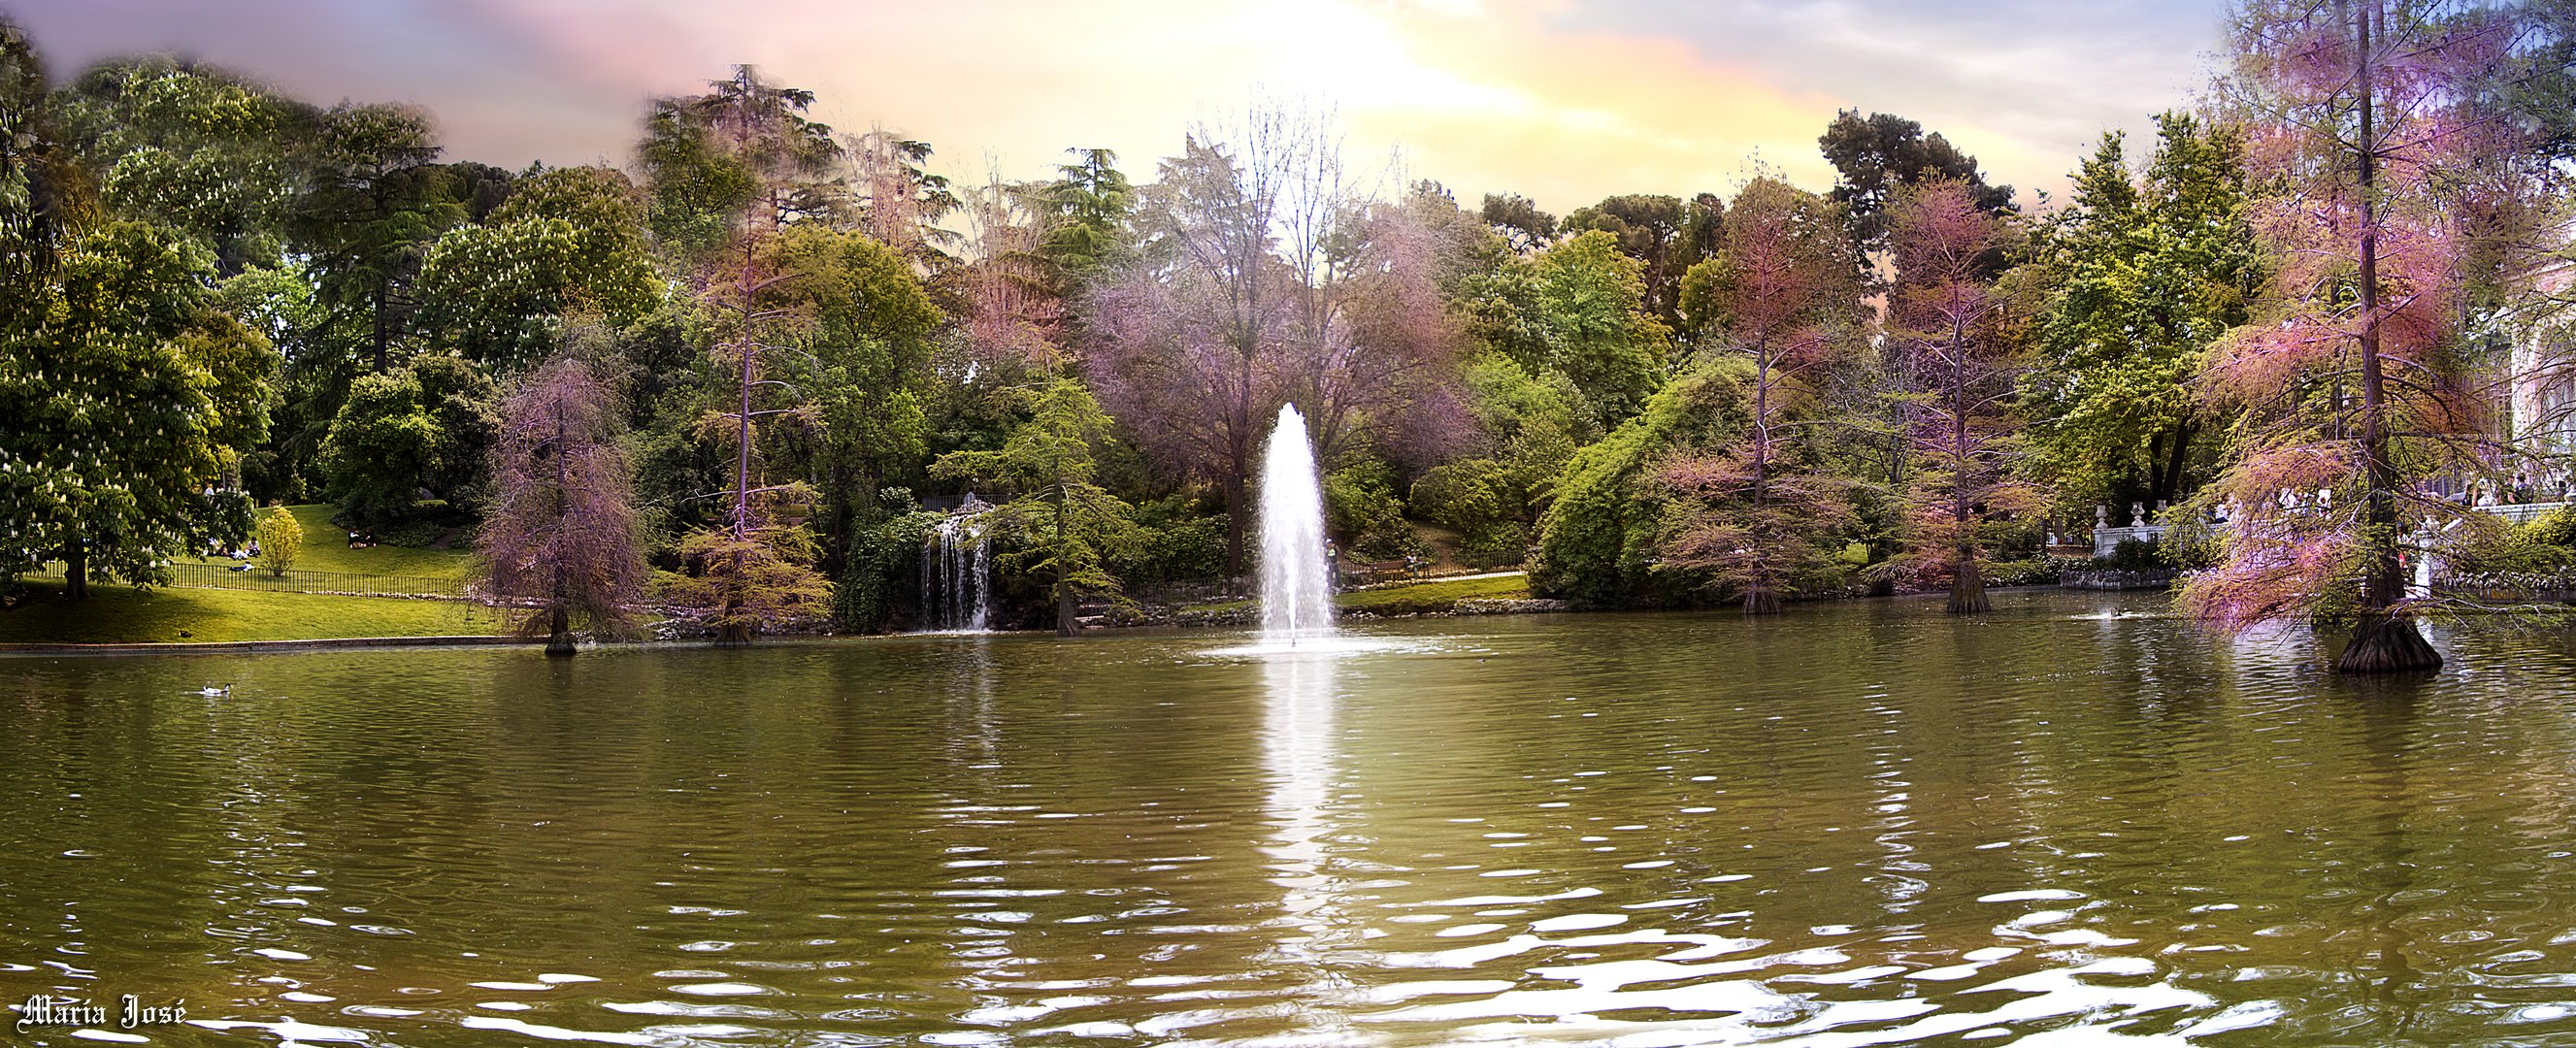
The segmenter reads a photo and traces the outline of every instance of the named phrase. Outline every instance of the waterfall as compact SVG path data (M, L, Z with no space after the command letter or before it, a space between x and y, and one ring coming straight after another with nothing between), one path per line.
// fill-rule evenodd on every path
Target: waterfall
M1267 446L1260 484L1260 603L1264 642L1289 642L1332 633L1332 598L1330 594L1322 494L1305 420L1293 404L1283 406Z
M939 522L924 545L921 563L922 595L922 625L925 630L982 632L990 629L992 602L990 549L981 515L961 512ZM970 500L965 508L978 506Z

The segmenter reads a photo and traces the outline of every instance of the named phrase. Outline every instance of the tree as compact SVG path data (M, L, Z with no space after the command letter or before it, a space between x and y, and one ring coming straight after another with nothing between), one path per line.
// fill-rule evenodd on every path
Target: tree
M1554 499L1558 479L1578 450L1599 440L1602 432L1579 391L1561 374L1533 375L1510 359L1488 352L1472 363L1466 371L1466 406L1477 424L1469 446L1459 457L1426 471L1413 481L1408 496L1409 508L1423 519L1461 531L1460 558L1473 566L1496 567L1524 562L1538 520Z
M342 104L322 114L306 147L307 187L297 196L289 226L297 250L307 256L317 281L320 301L333 310L355 316L366 332L362 343L376 372L390 371L419 300L415 285L426 251L442 232L466 219L466 208L453 198L444 172L433 163L440 153L429 114L411 106Z
M655 200L655 226L698 267L693 283L712 319L711 382L695 428L702 439L730 446L732 484L713 495L728 504L721 524L694 531L679 547L687 573L666 588L674 603L698 610L722 644L749 643L760 630L823 617L829 585L811 566L817 551L803 520L815 491L802 481L772 483L756 468L760 419L779 416L809 426L819 421L816 408L795 398L793 384L768 374L774 366L819 360L787 343L806 326L798 310L767 300L782 285L807 274L783 267L782 232L805 218L828 215L843 195L827 177L842 154L828 127L805 119L813 92L767 85L750 67L737 67L733 78L712 83L706 95L656 101L643 154Z
M2075 176L2074 204L2045 248L2040 269L2051 271L2033 334L2040 359L2027 388L2039 467L2083 503L2160 505L2182 499L2193 485L2195 456L2216 443L2203 437L2217 419L2191 391L2191 381L2220 337L2246 320L2261 274L2252 232L2241 140L2230 130L2209 128L2193 116L2169 112L2158 117L2160 146L2141 183L2131 181L2119 135L2109 134Z
M962 205L946 177L929 173L925 166L935 150L926 142L904 138L880 127L848 140L843 149L850 168L850 185L856 196L855 228L932 272L954 261L950 251L960 242L960 234L939 224Z
M1058 185L1011 186L995 178L968 193L961 207L968 225L963 259L941 275L957 305L964 350L976 369L972 376L1008 382L1035 371L1052 371L1058 366L1067 318L1063 295L1075 277L1049 257L1048 249L1062 230L1055 226Z
M2281 619L2353 623L2351 638L2333 665L2341 673L2429 670L2442 662L2413 623L2423 606L2407 597L2401 563L2410 531L2440 527L2458 511L2422 489L2438 473L2480 474L2495 447L2479 438L2484 419L2464 375L2461 202L2452 183L2474 156L2516 150L2519 125L2487 109L2495 100L2474 88L2513 56L2512 25L2489 10L2404 0L2338 0L2332 3L2249 3L2237 14L2237 59L2228 99L2248 117L2251 153L2260 169L2292 190L2264 200L2256 224L2271 253L2276 275L2253 320L2216 350L2204 380L2247 414L2232 461L2204 502L2235 507L2219 564L2185 587L2183 603L2204 620L2232 630Z
M1292 400L1307 406L1321 462L1383 441L1399 441L1454 378L1453 334L1438 285L1437 239L1423 235L1404 208L1366 202L1344 182L1338 148L1318 118L1262 109L1225 146L1201 130L1187 136L1183 155L1163 161L1157 182L1144 190L1136 224L1142 236L1133 260L1092 296L1085 372L1115 415L1130 424L1143 448L1173 472L1220 485L1228 511L1228 574L1242 574L1249 480L1277 407Z
M1116 154L1109 149L1069 149L1075 162L1058 165L1059 179L1040 188L1033 196L1047 217L1038 253L1054 270L1055 291L1059 297L1070 298L1121 262L1128 247L1126 229L1137 200L1135 189L1116 167Z
M215 253L218 271L228 277L254 265L275 266L284 247L284 228L299 176L295 142L319 114L230 73L163 55L100 64L81 75L61 95L65 139L97 186L105 208L119 217L165 225L199 240Z
M1014 431L1000 450L955 452L941 457L932 469L936 475L996 482L1016 496L991 511L1005 535L1017 536L1017 548L1000 557L1004 569L1046 578L1060 636L1073 636L1081 627L1074 614L1079 597L1117 595L1121 586L1106 565L1136 538L1131 509L1097 484L1097 450L1112 438L1115 424L1077 381L1067 378L1022 393L1032 419Z
M293 567L300 554L303 541L303 531L299 522L284 506L274 506L260 521L255 535L260 548L254 558L258 566L270 571L273 577L281 577Z
M1838 180L1828 199L1844 206L1857 261L1866 266L1866 255L1886 249L1891 220L1889 213L1903 189L1937 181L1958 181L1980 211L1997 215L2014 211L2012 186L1986 184L1975 156L1964 153L1937 132L1926 135L1918 122L1892 114L1873 113L1864 119L1856 108L1840 111L1818 141L1825 157L1838 170Z
M0 438L1 576L13 577L55 557L66 563L66 595L82 597L91 578L161 582L169 559L217 545L234 546L250 530L250 504L233 482L239 450L257 443L266 428L266 383L277 363L267 340L213 307L208 287L215 271L212 254L189 240L137 223L114 221L72 230L53 246L45 279L15 289L34 309L9 316L0 347L0 416L10 420Z
M1504 237L1513 252L1525 254L1541 250L1556 239L1560 224L1556 216L1538 208L1535 202L1518 194L1488 194L1483 197L1479 213L1480 219Z
M878 491L895 470L917 470L926 450L925 400L933 338L947 320L923 288L910 261L885 244L864 235L800 223L765 241L754 261L758 272L789 276L752 292L755 313L778 316L801 349L766 348L803 398L794 408L778 404L800 424L785 434L793 444L779 448L781 465L800 469L822 495L824 534L838 538L875 519ZM825 548L827 565L836 566L845 548ZM760 391L791 392L786 385L770 385Z
M352 385L322 444L316 461L329 496L355 525L384 526L412 519L422 492L454 504L470 505L479 500L487 476L487 455L497 428L491 405L496 391L490 379L459 358L426 353L393 372L361 376Z
M1583 394L1599 425L1608 430L1636 412L1659 385L1670 340L1668 329L1646 309L1644 265L1621 252L1611 234L1594 229L1562 240L1534 257L1511 257L1491 272L1470 278L1461 293L1471 314L1471 330L1534 374L1557 373L1567 376Z
M1587 230L1608 233L1620 252L1639 263L1644 308L1662 324L1667 336L1681 329L1680 286L1685 272L1714 253L1724 221L1724 207L1715 195L1702 192L1687 202L1672 196L1639 194L1617 195L1567 214L1561 231L1570 236Z
M650 107L637 160L646 177L649 228L672 255L697 267L702 287L715 257L744 237L772 231L788 222L833 216L847 207L847 190L835 173L844 160L844 147L829 126L806 118L815 97L811 90L770 85L751 66L737 66L728 79L710 82L706 94L657 98Z
M1654 467L1678 451L1739 440L1747 425L1751 380L1749 363L1739 356L1711 355L1701 358L1652 395L1641 410L1608 435L1574 453L1554 483L1553 499L1540 519L1529 575L1533 593L1595 607L1648 607L1687 603L1708 589L1704 570L1669 565L1662 544L1671 495L1654 477Z
M1896 276L1892 307L1896 330L1891 333L1922 385L1906 397L1911 415L1907 429L1909 452L1922 463L1906 496L1914 512L1911 560L1924 569L1945 570L1952 583L1946 610L1953 614L1984 613L1989 607L1979 563L1989 526L1996 519L2038 509L2040 493L2014 475L2019 455L2012 406L2020 358L2008 327L2007 300L1988 273L1987 258L2002 246L2007 229L1964 182L1942 180L1901 191L1889 215Z
M417 321L434 346L501 370L524 369L543 358L559 340L567 316L592 314L612 324L627 324L653 309L662 294L662 281L651 264L633 188L623 174L604 168L578 167L543 171L518 180L486 222L449 229L428 251L419 280L423 302Z
M1717 257L1694 267L1685 280L1685 303L1706 319L1705 349L1745 354L1752 362L1750 423L1742 441L1717 452L1680 455L1662 464L1657 476L1680 499L1685 513L1666 549L1668 563L1710 570L1718 582L1741 595L1745 614L1780 613L1780 592L1795 580L1831 570L1837 537L1852 516L1844 484L1819 472L1793 433L1807 422L1799 413L1809 403L1808 372L1830 361L1838 344L1848 344L1859 324L1860 295L1834 207L1773 177L1749 181L1734 200Z
M518 629L524 634L546 633L548 655L573 655L575 623L607 636L631 634L647 574L641 555L631 472L619 438L623 422L617 396L600 377L597 366L567 352L519 378L501 404L501 434L493 449L494 503L477 537L485 599L520 613ZM603 341L596 334L575 336L585 341Z

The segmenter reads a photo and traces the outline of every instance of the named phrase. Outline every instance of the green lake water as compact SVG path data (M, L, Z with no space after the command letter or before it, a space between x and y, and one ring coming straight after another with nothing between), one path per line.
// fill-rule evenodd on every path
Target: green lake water
M1440 1044L2576 1044L2576 662L2568 633L2483 626L2435 632L2454 666L2423 682L2355 685L2326 675L2305 633L2222 640L2160 615L2162 597L2007 591L1989 617L1953 621L1924 599L1797 607L1773 622L1719 614L1536 616L1352 625L1346 652L1260 654L1238 633L896 638L729 649L610 650L552 662L527 649L0 660L0 996L185 1002L185 1023L0 1030L0 1044L80 1044L99 1034L154 1043L815 1045Z

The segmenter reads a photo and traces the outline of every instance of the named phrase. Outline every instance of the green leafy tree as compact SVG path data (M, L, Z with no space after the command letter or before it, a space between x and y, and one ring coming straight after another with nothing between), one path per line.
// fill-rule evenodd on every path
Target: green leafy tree
M120 217L166 225L199 240L214 251L219 271L228 277L254 265L274 266L283 250L286 216L295 196L299 170L296 142L317 116L311 109L223 71L161 55L100 64L69 85L61 97L65 137L96 185L106 210Z
M751 66L738 66L728 79L711 82L705 94L660 98L651 104L638 157L646 179L648 226L668 251L705 271L713 256L739 244L740 238L798 220L834 217L849 209L847 189L836 173L846 155L832 128L806 116L815 98L813 91L770 84Z
M276 366L274 351L257 333L214 308L208 288L214 273L212 254L188 239L138 223L110 222L71 233L56 244L48 277L12 296L34 299L35 312L12 314L0 351L0 462L0 576L15 576L51 558L65 562L68 596L84 596L91 579L161 582L168 560L215 545L234 546L250 529L250 502L233 487L238 451L259 441L267 424L265 386Z
M498 429L493 406L497 391L491 381L465 361L426 353L403 369L357 378L322 444L317 462L328 493L354 525L383 526L413 520L422 491L464 510L479 502L488 473L486 458Z
M1533 374L1562 373L1580 390L1599 424L1609 429L1636 412L1661 381L1669 340L1667 328L1645 309L1644 265L1620 251L1613 235L1595 229L1566 239L1536 256L1510 259L1481 279L1471 278L1462 290L1473 318L1470 329Z
M1526 254L1543 249L1557 238L1560 226L1556 216L1539 208L1534 201L1515 193L1484 195L1479 212L1480 219L1502 237L1514 252Z
M1014 431L1000 450L956 452L940 457L933 473L1000 484L1015 496L992 511L1015 548L999 557L1004 570L1045 578L1061 637L1077 634L1076 603L1081 597L1118 597L1121 587L1107 565L1137 539L1130 507L1096 484L1098 452L1113 439L1115 424L1078 381L1063 379L1025 393L1031 420Z
M257 500L290 504L320 501L324 483L315 463L324 439L363 364L347 350L362 341L365 327L353 317L336 313L320 303L309 267L291 258L274 267L254 266L224 281L217 289L218 306L270 340L285 360L270 391L272 423L267 440L243 457L243 484Z
M253 559L258 566L271 572L273 577L281 577L292 568L299 558L303 542L303 530L298 520L284 506L273 506L259 521L256 533L259 550Z
M933 340L945 321L905 257L868 236L801 225L785 230L761 249L763 271L797 275L758 292L758 309L794 316L801 350L788 370L804 372L792 378L815 424L794 435L787 462L800 466L823 497L823 534L836 540L877 516L876 493L898 471L917 471L925 454L926 417L924 408ZM825 547L827 562L836 563L844 550Z
M1707 589L1705 572L1664 568L1661 541L1670 504L1668 489L1656 480L1654 466L1679 451L1725 445L1741 439L1748 421L1752 376L1749 362L1737 356L1704 357L1649 398L1645 408L1603 438L1574 454L1555 483L1554 499L1541 518L1530 573L1532 592L1595 607L1660 606L1688 602Z
M2076 175L2073 203L2035 270L2049 274L2044 304L2033 330L2040 363L2026 382L2037 467L2080 503L2158 504L2185 498L2216 451L2209 409L2190 387L2213 345L2247 316L2262 279L2239 140L2180 112L2159 116L2159 149L2142 182L2133 182L2118 135L2108 135Z
M1409 505L1421 518L1462 532L1460 557L1473 566L1494 567L1523 562L1540 516L1553 501L1556 482L1577 451L1599 439L1601 432L1580 392L1562 374L1533 375L1511 360L1489 352L1470 366L1466 374L1467 408L1477 424L1470 446L1461 456L1426 471L1410 485Z
M516 181L507 200L490 213L488 222L451 229L427 252L420 279L423 304L417 320L434 345L501 370L517 370L541 360L559 340L566 317L586 313L613 325L630 324L655 307L663 291L644 240L643 217L631 185L622 174L603 168L575 167L541 172Z
M1961 184L1980 210L1997 216L2014 210L2012 186L1986 184L1976 157L1961 151L1938 132L1926 134L1921 123L1892 114L1873 113L1864 118L1856 108L1840 111L1818 141L1824 156L1839 172L1829 199L1844 206L1857 263L1866 267L1866 255L1887 249L1891 212L1904 188L1948 180Z
M440 152L428 113L408 106L343 104L321 114L305 148L306 189L297 198L290 221L294 248L308 257L322 303L336 312L351 315L366 331L358 350L377 372L390 370L407 340L409 322L419 303L416 282L424 256L442 232L466 219L467 209L455 199L447 175L434 162Z
M1680 290L1683 277L1691 267L1715 255L1724 221L1724 205L1714 194L1702 193L1687 201L1672 196L1641 194L1617 195L1567 214L1561 228L1566 235L1595 230L1610 234L1620 252L1639 263L1644 308L1662 323L1667 334L1682 330ZM1521 217L1507 206L1506 217Z

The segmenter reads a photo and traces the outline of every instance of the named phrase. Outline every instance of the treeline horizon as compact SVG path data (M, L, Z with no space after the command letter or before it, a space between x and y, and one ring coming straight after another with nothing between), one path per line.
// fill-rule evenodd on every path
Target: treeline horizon
M546 606L552 632L660 604L729 639L823 623L869 631L911 622L934 500L974 491L994 504L997 577L1013 622L1123 616L1132 596L1244 578L1254 467L1280 404L1310 418L1336 546L1359 562L1441 554L1478 568L1527 564L1535 592L1593 606L1738 605L1771 614L1788 598L1946 586L1954 612L1984 609L1983 581L2092 523L2095 505L2175 507L2177 521L2264 514L2275 489L2350 491L2332 528L2285 522L2268 552L2251 538L2178 542L2169 559L2218 569L2193 606L2224 625L2297 615L2410 618L2401 597L2278 592L2284 562L2380 579L2431 507L2400 508L2417 489L2563 469L2513 445L2494 404L2506 346L2554 338L2562 296L2541 279L2566 254L2567 16L2548 5L2244 3L2226 73L2203 105L2159 115L2152 144L2107 131L2056 210L2030 215L1939 132L1897 115L1843 110L1818 135L1836 184L1816 193L1754 169L1731 194L1617 194L1558 216L1509 191L1464 204L1433 180L1374 195L1315 113L1263 105L1145 165L1098 149L1069 149L1053 180L961 186L928 171L931 143L814 122L814 95L740 67L699 94L652 100L626 168L445 163L427 112L404 104L306 104L227 71L156 55L105 62L52 86L24 34L2 29L0 255L13 287L0 400L18 419L0 463L10 576L64 561L72 578L155 582L158 563L242 538L252 504L331 501L348 526L398 543L477 535L497 597ZM2500 561L2535 555L2500 534L2479 547Z

